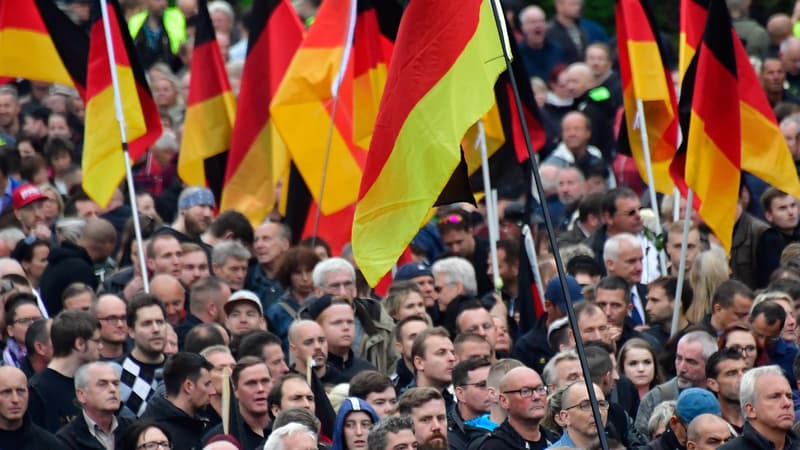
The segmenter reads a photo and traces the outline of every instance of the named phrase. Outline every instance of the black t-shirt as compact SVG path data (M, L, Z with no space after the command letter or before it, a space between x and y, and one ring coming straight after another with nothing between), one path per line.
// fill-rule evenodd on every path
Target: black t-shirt
M48 368L32 378L30 382L29 404L28 411L33 422L51 433L55 433L62 427L70 422L80 414L80 409L76 403L74 380L50 368Z

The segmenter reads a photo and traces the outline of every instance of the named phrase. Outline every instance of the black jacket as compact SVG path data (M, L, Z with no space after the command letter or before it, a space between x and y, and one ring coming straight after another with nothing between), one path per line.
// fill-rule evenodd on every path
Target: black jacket
M647 444L646 450L686 450L685 445L681 445L670 426L668 426L664 433L659 437Z
M471 442L489 435L490 431L473 426L466 425L460 415L456 404L449 410L448 417L448 444L450 450L466 450Z
M57 432L56 436L66 449L75 450L105 450L105 448L90 432L87 423L82 414ZM123 417L118 417L118 426L114 433L116 443L114 448L120 448L121 443L120 438L124 432L127 426L131 424L131 420Z
M540 441L533 443L525 441L513 427L506 420L490 434L488 438L470 445L470 450L506 450L511 449L544 450L558 440L559 436L540 426L541 437Z
M754 429L747 421L742 434L720 447L719 450L764 450L775 449L775 445ZM786 432L786 439L783 450L795 450L799 448L798 437L793 431Z
M190 416L163 397L154 396L149 400L142 419L151 419L160 424L169 431L172 440L173 448L191 450L202 448L201 442L201 438L207 427L209 421L204 418Z
M554 356L555 352L549 346L547 339L547 315L546 313L538 318L534 326L531 330L524 334L515 342L511 356L537 372L541 374L548 360Z
M99 281L95 275L92 262L85 249L69 241L63 241L60 246L52 249L48 257L48 264L41 277L40 293L51 317L55 317L62 309L62 301L61 297L64 289L69 285L75 282L81 282L96 290Z
M42 428L34 424L26 414L23 421L21 428L12 431L0 430L0 450L39 450L43 449L52 450L58 450L65 449L64 445L53 435Z

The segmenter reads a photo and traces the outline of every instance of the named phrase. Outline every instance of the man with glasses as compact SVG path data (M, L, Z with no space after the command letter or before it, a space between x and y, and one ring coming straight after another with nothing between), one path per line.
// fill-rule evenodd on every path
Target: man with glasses
M583 449L587 448L598 439L598 428L595 421L588 391L583 381L578 381L569 385L562 395L561 409L558 413L559 420L563 425L563 433L560 439L548 448L555 448L566 447L570 448ZM609 405L600 387L593 383L595 394L603 423L601 428L605 427Z
M717 400L712 393L705 389L697 388L690 388L683 391L678 398L675 410L669 421L663 434L648 444L647 449L685 449L687 445L688 431L689 424L697 417L703 414L711 414L719 416L720 412L720 406Z
M11 297L5 306L7 312L5 317L6 327L6 332L9 337L6 344L6 348L3 352L3 365L20 368L27 354L25 339L26 332L30 325L37 319L43 318L38 306L35 298L32 294L20 293Z
M453 384L456 397L458 401L448 414L448 440L451 450L465 450L470 442L491 432L488 415L491 399L487 384L491 363L486 359L473 358L458 363L453 370Z
M491 349L492 358L494 358L494 349L497 338L497 329L494 325L492 317L484 305L476 300L463 304L455 320L457 334L468 333L477 334L485 338L490 345Z
M100 338L102 343L102 347L100 351L100 359L106 361L120 361L124 356L128 349L126 347L128 332L126 309L126 302L116 295L112 294L103 294L98 299L92 311L100 325Z
M511 370L501 379L499 387L499 404L507 413L507 419L479 446L480 450L506 450L510 448L519 448L522 442L527 450L544 450L554 443L559 437L540 425L545 415L547 407L547 388L542 381L538 373L527 367L518 367Z

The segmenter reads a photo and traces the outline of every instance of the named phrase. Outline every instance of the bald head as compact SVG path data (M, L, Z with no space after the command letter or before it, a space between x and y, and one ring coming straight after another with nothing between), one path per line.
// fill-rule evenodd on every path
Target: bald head
M792 34L792 24L790 16L784 13L779 13L771 16L768 21L766 29L770 37L771 42L775 45L779 45L784 40Z
M590 67L584 63L572 63L566 70L566 82L569 95L574 98L583 95L591 86L593 82L593 75Z
M0 258L0 277L3 276L12 274L27 277L20 263L12 258Z
M182 320L183 308L185 300L185 290L180 282L176 277L166 274L160 274L153 277L150 283L150 287L151 293L159 298L164 304L166 312L166 318L169 323L174 325L178 324Z
M725 420L718 416L713 414L701 414L693 419L687 429L687 450L692 449L703 449L716 448L731 437L731 432L728 424Z
M19 429L22 425L24 416L28 406L28 396L27 379L24 373L18 368L11 366L2 366L0 369L0 430L14 430Z
M304 319L300 320L297 320L292 323L288 331L288 338L290 343L297 345L300 338L301 340L303 336L307 335L310 330L321 329L320 325L316 322L311 320Z
M527 383L534 388L537 384L541 384L541 379L538 373L529 367L521 366L512 369L506 373L506 374L500 381L499 387L501 392L518 389Z

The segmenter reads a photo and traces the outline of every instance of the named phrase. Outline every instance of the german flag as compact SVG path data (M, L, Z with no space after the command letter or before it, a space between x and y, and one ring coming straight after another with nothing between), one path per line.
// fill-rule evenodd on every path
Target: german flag
M356 210L352 240L355 258L367 281L373 286L392 267L417 231L463 158L459 145L464 134L494 103L493 88L498 76L505 68L503 53L490 2L483 0L413 0L405 11L400 27L367 161Z
M747 170L776 187L795 196L800 196L800 184L787 146L778 128L774 117L746 53L731 24L731 19L724 0L712 0L709 6L705 32L684 77L679 107L684 140L671 166L673 178L682 191L692 188L696 194L698 210L705 222L711 227L726 249L730 250L741 169Z
M235 124L233 130L225 177L225 183L221 201L221 210L234 209L242 212L255 224L260 223L274 207L276 199L274 194L277 181L283 175L288 163L288 155L283 141L278 134L267 107L271 101L303 37L303 27L289 0L259 0L254 3L251 17L247 57L243 70ZM264 168L256 174L253 168Z
M225 177L236 107L222 56L217 42L207 6L207 0L199 0L194 48L190 70L192 74L189 90L183 136L178 165L178 173L186 184L197 186L209 186L217 199L221 198Z
M671 178L669 167L677 148L678 126L678 116L676 112L676 100L669 70L663 63L660 41L654 19L646 0L617 0L616 12L620 74L622 79L625 114L625 123L629 148L643 180L648 180L645 158L645 148L636 119L638 115L637 100L641 100L648 138L648 144L653 174L653 186L656 191L666 194L672 194L674 184Z
M709 4L709 0L681 0L680 9L680 26L679 49L679 71L681 83L696 50L702 39L705 27Z
M90 29L90 43L87 76L84 149L82 157L83 183L84 190L94 201L103 206L107 205L125 174L124 155L121 149L121 135L117 120L110 61L99 1L94 7ZM107 2L111 37L115 58L115 68L119 84L130 157L135 161L161 136L162 128L158 109L153 99L145 76L126 26L123 13L117 0L99 0Z
M0 0L0 76L14 78L23 78L56 83L76 88L82 97L85 95L87 66L89 51L89 37L76 25L50 0Z

